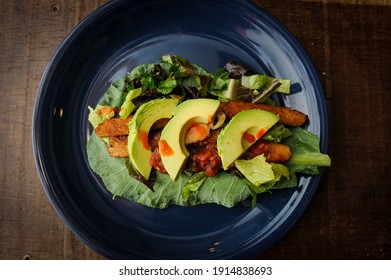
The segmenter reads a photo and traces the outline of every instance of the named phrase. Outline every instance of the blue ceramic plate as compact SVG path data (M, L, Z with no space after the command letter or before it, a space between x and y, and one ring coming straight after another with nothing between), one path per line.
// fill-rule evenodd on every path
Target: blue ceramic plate
M166 54L175 54L186 58L212 72L221 67L229 60L233 59L263 73L294 81L296 94L279 98L281 105L289 106L308 114L310 121L306 129L320 136L320 143L323 153L327 145L328 129L324 95L316 73L306 54L291 34L274 18L250 2L245 1L209 0L179 0L159 1L119 0L108 2L82 21L64 40L52 58L43 76L38 92L33 119L33 145L37 168L45 190L55 209L72 231L83 241L103 256L114 259L138 259L149 258L172 259L195 259L252 258L271 246L291 228L305 209L317 187L321 176L301 177L298 188L282 190L260 196L256 208L251 208L251 201L246 201L230 209L215 205L205 205L187 208L175 206L165 210L153 209L119 198L113 200L98 176L93 173L89 167L86 154L86 144L90 130L87 119L87 106L95 106L109 85L137 65L149 62L158 62L159 57Z

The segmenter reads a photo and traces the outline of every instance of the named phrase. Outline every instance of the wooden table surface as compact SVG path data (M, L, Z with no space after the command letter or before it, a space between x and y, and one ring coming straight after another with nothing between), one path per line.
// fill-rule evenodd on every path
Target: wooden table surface
M323 179L312 201L295 226L278 243L257 258L262 259L391 259L391 37L391 1L338 0L322 1L292 1L256 0L258 4L284 23L306 49L318 72L325 91L328 108L330 129L329 154L333 160L332 167L325 172ZM0 107L3 111L0 115L0 259L104 259L83 243L68 229L52 207L44 192L36 171L31 145L32 116L38 84L49 59L62 40L73 27L91 12L106 2L102 0L32 0L28 1L12 0L0 0Z

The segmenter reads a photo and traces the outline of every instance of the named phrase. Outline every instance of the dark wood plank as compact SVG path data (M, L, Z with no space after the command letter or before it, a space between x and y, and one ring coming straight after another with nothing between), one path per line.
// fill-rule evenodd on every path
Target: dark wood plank
M0 193L0 259L20 259L27 255L35 259L68 259L101 258L73 236L55 212L47 199L37 175L32 152L31 139L31 124L36 92L42 74L52 54L66 35L82 18L106 1L58 1L57 10L52 8L53 1L1 1L0 6L1 21L0 58L0 105L4 111L0 118L0 180L1 184Z
M391 258L391 210L389 206L391 199L391 183L389 170L391 163L391 114L389 110L391 85L390 81L391 71L388 57L391 46L390 34L391 30L391 6L356 5L301 3L287 14L272 5L267 9L280 18L287 18L283 21L298 38L309 54L319 72L324 87L328 105L330 125L330 139L329 152L333 160L333 166L327 171L319 188L307 211L288 235L265 254L261 258L336 259L366 259Z

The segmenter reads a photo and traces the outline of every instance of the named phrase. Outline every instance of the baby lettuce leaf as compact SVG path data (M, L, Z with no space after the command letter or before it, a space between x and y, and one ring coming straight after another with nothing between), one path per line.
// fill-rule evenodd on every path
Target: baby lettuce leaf
M291 81L289 80L279 79L265 75L255 74L256 75L246 76L242 76L241 79L241 84L245 87L255 90L259 90L261 91L267 89L274 81L278 80L280 82L280 86L274 91L289 94L290 92Z
M235 161L235 166L251 183L257 187L261 186L262 184L274 181L275 177L271 164L266 162L266 158L262 155L260 155L248 160L243 159L239 159Z
M208 72L201 67L191 63L188 59L174 55L173 56L169 55L166 55L160 58L160 59L163 63L167 63L173 66L177 67L178 71L175 73L175 77L185 77L203 75L208 75Z
M119 116L124 119L126 119L132 112L136 106L133 104L132 99L136 98L137 97L141 94L142 94L142 88L136 88L138 89L134 89L130 90L125 99L125 100L121 106L121 108L119 112Z

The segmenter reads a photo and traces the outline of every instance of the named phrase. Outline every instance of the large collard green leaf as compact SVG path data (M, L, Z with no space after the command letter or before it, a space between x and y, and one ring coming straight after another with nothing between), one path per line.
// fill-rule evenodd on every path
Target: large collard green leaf
M227 207L233 207L234 205L250 196L250 192L249 188L246 183L246 181L230 174L225 172L220 172L216 176L207 178L197 193L193 193L194 198L193 198L196 202L195 204L215 203ZM191 201L191 194L189 199Z
M189 179L189 176L184 173L181 174L177 181L173 182L168 175L157 172L157 177L153 192L142 183L130 175L132 171L128 169L127 159L111 157L107 151L106 143L93 132L87 144L87 152L89 163L93 171L100 176L107 189L115 196L119 196L154 208L166 208L171 205L190 206L209 203L216 203L227 207L231 207L250 196L250 191L245 181L235 176L225 173L221 173L214 177L207 178L197 192L192 192L185 200L182 195L182 189Z

